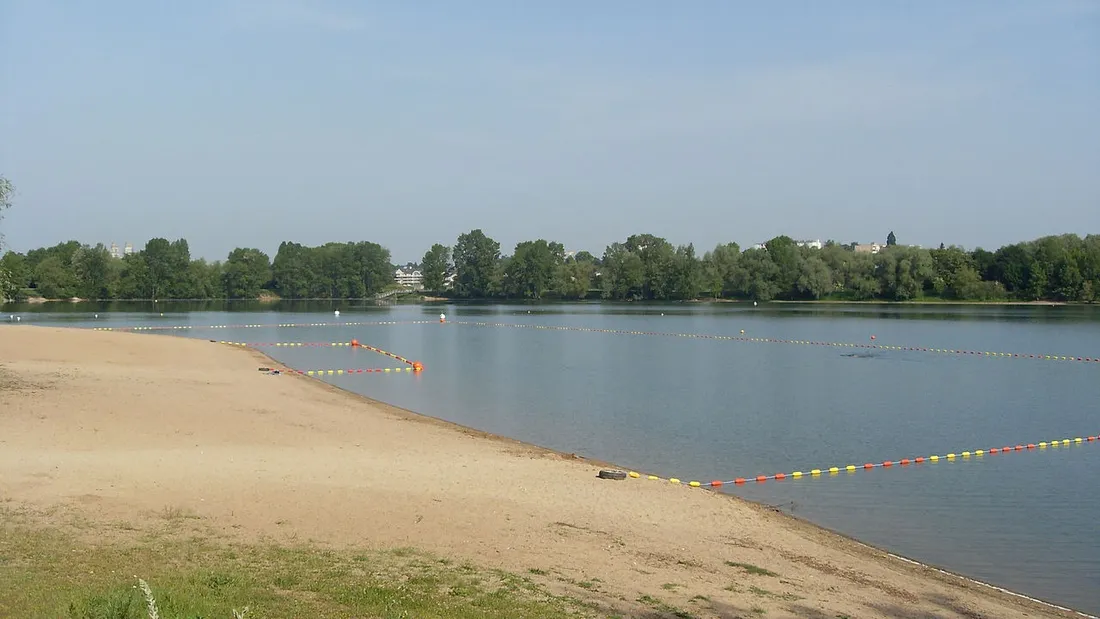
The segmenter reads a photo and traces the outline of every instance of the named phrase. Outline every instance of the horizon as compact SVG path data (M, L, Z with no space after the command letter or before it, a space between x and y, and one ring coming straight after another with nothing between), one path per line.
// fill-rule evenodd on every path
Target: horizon
M509 255L517 242L542 238L600 256L606 246L637 233L651 233L704 252L731 240L745 249L775 237L882 243L892 229L901 244L995 248L1048 235L1100 233L1100 20L1100 4L1089 0L928 2L914 8L857 0L829 6L798 2L798 12L710 1L676 9L652 1L514 6L491 0L469 9L429 0L413 6L294 0L216 0L168 7L126 0L106 6L0 1L0 73L0 116L0 171L18 190L2 224L7 247L22 252L67 241L142 246L148 238L187 239L194 258L222 261L234 247L256 247L273 257L282 240L311 245L367 239L391 250L393 264L417 263L434 242L453 247L457 235L480 228Z

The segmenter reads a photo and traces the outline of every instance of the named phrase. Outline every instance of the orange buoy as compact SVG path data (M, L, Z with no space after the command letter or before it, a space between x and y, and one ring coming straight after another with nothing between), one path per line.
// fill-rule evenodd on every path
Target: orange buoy
M734 479L734 483L739 485L743 484L747 481L743 478L739 478Z
M892 461L886 460L888 461L884 461L882 464L883 467L889 467L893 466L894 463Z
M755 478L758 483L762 483L766 482L767 478L767 477L762 475Z
M774 476L776 480L782 480L786 478L786 475L783 473L779 473Z
M351 346L354 347L359 347L359 343L357 339L353 339L351 342Z
M865 463L863 466L864 469L870 469L874 468L874 465L871 463Z
M876 336L875 335L871 335L870 338L872 340L876 340Z
M710 486L715 487L720 487L725 483L719 480L715 480L711 482L710 481Z
M419 372L423 370L423 365L422 363L417 361L412 363L412 367L414 372Z

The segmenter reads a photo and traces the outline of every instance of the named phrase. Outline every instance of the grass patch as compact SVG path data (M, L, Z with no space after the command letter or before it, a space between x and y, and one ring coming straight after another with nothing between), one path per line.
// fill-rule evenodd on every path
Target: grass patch
M763 597L776 598L788 601L797 601L803 599L802 597L789 593L778 594L771 591L754 586L750 586L749 591L755 595Z
M0 511L0 616L81 619L147 619L147 597L137 579L145 580L162 619L233 618L248 607L247 617L258 619L289 619L297 617L424 617L445 619L507 618L530 619L589 616L592 608L549 593L522 576L465 564L457 566L412 549L343 552L306 545L293 547L264 544L229 544L162 533L121 541L85 542L59 530L38 528L21 522L9 512ZM171 509L164 520L186 518Z
M190 510L176 506L166 506L158 513L159 517L167 521L175 521L187 519L199 519L199 516Z
M648 595L641 595L636 601L652 608L657 611L671 616L677 619L696 619L696 616L689 612L666 603L658 599Z
M776 573L761 567L751 564L730 561L726 561L725 564L730 567L740 568L745 572L749 574L772 577L778 577Z

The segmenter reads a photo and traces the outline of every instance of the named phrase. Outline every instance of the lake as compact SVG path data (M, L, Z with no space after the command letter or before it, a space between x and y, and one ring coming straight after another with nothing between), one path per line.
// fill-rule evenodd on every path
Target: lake
M1100 544L1095 519L1100 507L1094 474L1100 467L1100 442L994 454L988 449L1100 435L1100 363L1026 358L1031 356L1100 357L1100 308L1015 306L914 306L785 304L569 305L367 306L343 303L229 306L230 311L210 311L208 305L149 305L8 307L3 315L19 310L24 323L88 327L192 325L190 329L152 332L253 343L358 341L424 363L424 373L334 375L324 380L370 397L468 426L662 476L705 482L803 471L803 478L723 486L720 490L758 501L899 554L1091 614L1100 614ZM368 350L345 347L263 347L264 351L291 367L301 369L396 367L400 364ZM863 471L862 464L980 450L984 455ZM396 324L210 329L214 325L394 321ZM605 333L600 329L723 336L751 340ZM908 348L1024 354L1025 358L912 350ZM878 348L821 345L847 343Z

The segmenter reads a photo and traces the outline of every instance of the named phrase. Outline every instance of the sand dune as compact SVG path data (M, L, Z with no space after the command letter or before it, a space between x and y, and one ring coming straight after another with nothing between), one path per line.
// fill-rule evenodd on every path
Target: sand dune
M1070 614L887 557L884 553L747 502L706 491L639 480L597 480L598 465L432 420L349 394L304 377L258 373L265 360L255 352L204 341L153 335L10 326L0 328L0 496L37 509L61 506L101 523L134 518L169 505L189 510L227 534L246 539L263 537L311 539L337 546L410 546L520 573L536 567L566 576L553 586L566 587L565 580L601 579L600 591L576 591L628 614L648 610L636 600L645 595L679 604L699 595L710 601L693 607L699 616L736 617L764 608L767 617L1062 617ZM750 574L726 562L758 566L775 574Z

